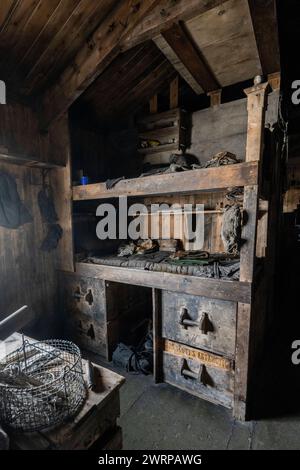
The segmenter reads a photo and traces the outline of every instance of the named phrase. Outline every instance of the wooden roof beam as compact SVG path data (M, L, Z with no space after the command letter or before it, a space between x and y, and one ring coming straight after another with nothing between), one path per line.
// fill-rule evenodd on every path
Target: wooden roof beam
M276 0L267 0L263 1L259 0L248 0L256 42L260 59L263 75L266 76L280 71L280 58L279 45L277 21L276 4Z
M41 107L41 114L42 128L47 129L51 123L65 113L72 104L104 70L119 53L156 36L179 19L186 20L203 13L223 3L223 0L121 0L112 12L98 28L87 43L77 55L71 65L64 71L56 84L48 90L42 100Z
M119 53L121 49L121 41L159 2L159 0L121 0L113 10L100 25L89 40L76 56L72 64L66 68L59 80L54 86L47 91L42 101L41 110L42 129L47 129L51 123L59 118L99 75Z
M163 32L162 35L169 45L197 83L206 93L220 89L221 87L201 53L201 52L195 44L182 22L174 23L171 28Z

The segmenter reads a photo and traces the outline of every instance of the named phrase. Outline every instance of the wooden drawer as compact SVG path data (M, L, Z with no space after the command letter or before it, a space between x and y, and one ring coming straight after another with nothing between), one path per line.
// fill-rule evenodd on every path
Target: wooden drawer
M60 286L61 300L66 336L83 349L97 353L111 361L112 354L118 342L127 340L132 341L130 323L139 324L146 317L151 317L151 290L136 286L109 282L99 279L79 276L75 273L60 273Z
M163 377L164 381L194 395L198 396L214 403L220 404L228 408L232 408L234 380L234 374L230 361L225 359L200 350L195 350L189 347L168 341L166 341L165 349L163 353Z
M97 279L82 277L71 273L69 274L63 274L61 278L61 289L62 303L64 312L65 328L68 337L80 347L101 355L107 358L107 322L105 292L105 285L104 281Z
M197 296L179 294L167 291L162 291L162 336L166 338L198 348L201 348L218 353L223 354L229 357L234 357L235 351L236 323L236 314L237 304L234 302L224 301Z

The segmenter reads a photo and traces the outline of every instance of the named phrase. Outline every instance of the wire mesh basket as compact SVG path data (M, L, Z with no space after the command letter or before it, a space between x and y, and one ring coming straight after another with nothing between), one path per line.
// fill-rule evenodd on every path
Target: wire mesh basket
M18 431L37 431L60 424L77 413L85 400L87 391L84 380L80 350L76 345L68 341L60 340L50 340L32 343L27 340L23 340L23 344L20 348L6 356L0 363L0 422Z

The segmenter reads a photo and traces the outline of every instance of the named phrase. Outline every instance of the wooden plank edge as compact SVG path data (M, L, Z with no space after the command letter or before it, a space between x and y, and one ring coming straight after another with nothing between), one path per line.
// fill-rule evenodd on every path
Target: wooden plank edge
M192 276L187 276L179 274L175 274L141 270L141 269L118 267L81 262L76 264L76 274L83 276L102 279L110 281L147 287L200 296L248 304L251 302L252 294L252 283L226 280L203 278Z
M77 186L73 187L73 200L84 200L101 199L119 197L149 196L153 195L174 194L186 194L204 191L225 189L233 186L238 187L253 185L257 184L258 180L258 162L246 162L225 166L195 170L185 172L155 175L139 178L134 178L120 181L113 189L108 190L105 183L98 183L82 186Z

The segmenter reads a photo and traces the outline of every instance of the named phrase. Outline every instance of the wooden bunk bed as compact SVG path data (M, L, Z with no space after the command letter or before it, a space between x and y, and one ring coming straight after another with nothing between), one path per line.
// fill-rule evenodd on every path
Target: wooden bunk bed
M83 262L76 262L75 273L63 273L63 300L71 331L82 345L99 353L110 359L118 337L115 326L117 321L115 309L117 296L119 303L127 301L126 286L130 289L141 287L152 290L153 327L154 335L154 376L156 382L165 381L191 393L232 409L236 418L245 419L249 416L253 378L252 373L258 357L263 339L266 320L266 307L265 290L270 284L270 278L261 275L264 266L272 256L271 251L258 263L257 254L266 250L270 218L276 216L272 212L271 190L267 197L262 176L264 128L268 93L268 83L260 83L246 90L248 101L248 129L245 161L234 165L122 180L112 189L107 189L105 182L73 187L73 201L101 200L118 198L122 196L133 197L175 196L214 193L234 187L244 187L242 243L240 254L240 281L202 278L180 274L173 274ZM204 325L208 320L212 330L207 332ZM89 299L92 292L92 303Z

